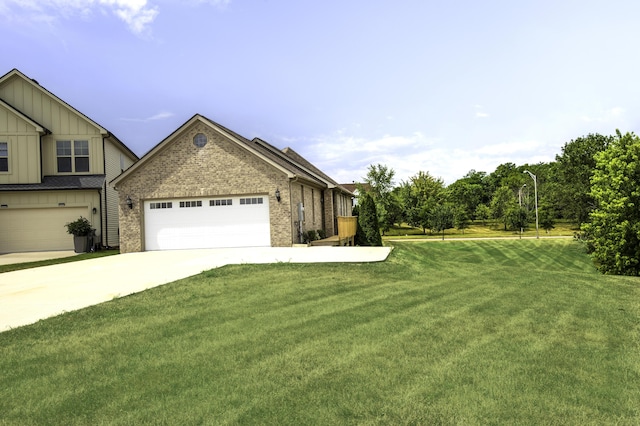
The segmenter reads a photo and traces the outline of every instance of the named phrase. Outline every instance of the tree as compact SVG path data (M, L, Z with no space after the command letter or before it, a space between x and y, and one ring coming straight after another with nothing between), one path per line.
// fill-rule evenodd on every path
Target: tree
M582 228L587 237L588 247L592 257L600 271L607 274L632 275L637 277L640 273L640 138L632 133L622 134L617 130L617 135L605 150L595 155L596 168L592 178L590 195L598 205L589 215L591 222L583 225Z
M356 239L356 244L364 246L382 246L382 241L379 226L379 221L377 215L375 203L372 196L367 191L359 197L358 214L358 228L360 228L360 232L357 232Z
M514 192L518 190L524 182L525 178L522 174L522 170L513 163L505 163L498 166L495 171L486 178L488 184L494 192L505 186L509 188Z
M539 208L539 219L540 225L548 234L551 229L555 228L555 221L553 213L551 209L546 205L544 205Z
M495 191L495 192L491 202L491 210L493 218L497 219L503 222L505 231L507 230L507 226L506 215L508 209L515 201L514 195L512 191L508 186L502 186Z
M455 210L454 221L454 226L464 234L464 230L468 228L471 222L471 220L465 208L458 208Z
M368 186L368 191L372 197L375 204L379 222L379 227L384 232L388 231L395 222L397 215L393 213L398 210L394 205L396 198L392 196L392 192L394 184L394 179L395 171L384 165L377 164L375 165L370 165L364 181Z
M402 182L401 186L400 195L401 202L403 206L405 220L412 226L422 228L424 234L429 226L429 216L432 209L444 199L444 184L442 179L432 177L429 173L420 171L418 174L410 178L409 182Z
M491 209L485 204L482 204L478 205L475 211L475 216L477 220L482 220L484 226L486 224L486 220L490 218L491 214Z
M605 150L612 142L614 138L610 136L605 136L598 134L590 134L571 141L565 144L560 155L556 155L555 176L558 184L557 189L557 203L560 211L565 218L577 221L580 225L588 220L590 212L594 209L596 204L591 192L591 184L590 179L596 167L595 155Z
M511 204L507 209L505 213L505 225L509 227L509 229L519 231L526 228L528 223L528 215L527 210L523 207L516 204Z
M431 229L437 233L442 232L442 238L444 241L444 231L453 227L454 225L454 210L450 204L440 204L435 206L431 212Z
M474 214L478 205L482 203L486 203L490 202L491 196L489 190L489 186L486 180L486 173L482 172L478 172L471 170L464 177L449 185L446 189L448 201L459 207L464 207L469 214Z

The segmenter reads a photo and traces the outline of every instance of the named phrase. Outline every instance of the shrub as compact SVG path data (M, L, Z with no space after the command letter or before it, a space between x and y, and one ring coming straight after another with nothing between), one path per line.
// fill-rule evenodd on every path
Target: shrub
M67 232L75 236L86 236L90 235L93 231L91 224L87 218L81 217L72 222L70 222L65 225L67 228Z
M376 206L372 196L365 192L360 198L358 221L358 231L362 231L356 234L356 244L364 246L382 246L382 240L380 232Z
M309 243L318 239L318 236L315 230L310 230L304 233L303 232L303 237L304 243Z

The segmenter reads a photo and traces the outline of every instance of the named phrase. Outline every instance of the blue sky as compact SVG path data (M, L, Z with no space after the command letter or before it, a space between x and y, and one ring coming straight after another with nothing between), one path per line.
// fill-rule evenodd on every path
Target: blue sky
M342 184L362 179L370 164L382 163L395 170L397 184L422 170L451 184L472 169L489 173L504 162L520 164L552 161L567 141L591 133L614 134L615 130L638 132L640 125L640 60L638 54L640 1L540 0L535 1L325 0L0 0L0 75L17 68L115 134L140 156L144 154L197 112L247 137L260 137L281 148L290 146Z

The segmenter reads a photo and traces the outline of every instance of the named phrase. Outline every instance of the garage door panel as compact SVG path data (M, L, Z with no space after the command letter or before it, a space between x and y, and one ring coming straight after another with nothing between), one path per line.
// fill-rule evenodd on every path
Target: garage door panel
M63 250L73 250L73 237L67 233L65 225L81 216L88 217L88 207L59 207L55 208L29 209L18 209L0 210L0 252L17 252Z
M225 205L210 205L210 198L198 199L162 201L154 200L145 202L145 250L235 247L270 246L270 230L268 205L263 197L263 204L240 204L240 198L224 198ZM180 207L181 202L186 203L201 202L195 207ZM166 208L151 208L152 204L163 206ZM232 200L229 206L227 200Z

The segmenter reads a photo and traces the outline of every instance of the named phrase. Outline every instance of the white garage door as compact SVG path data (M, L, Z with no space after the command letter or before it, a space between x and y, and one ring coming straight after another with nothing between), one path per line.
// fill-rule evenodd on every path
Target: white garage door
M73 250L73 236L67 233L65 224L75 220L81 216L88 217L88 207L61 207L57 208L29 209L0 209L0 253L36 251L67 250Z
M161 250L203 248L247 247L270 246L270 232L268 198L264 196L201 198L170 200L155 200L145 201L144 210L145 250Z

